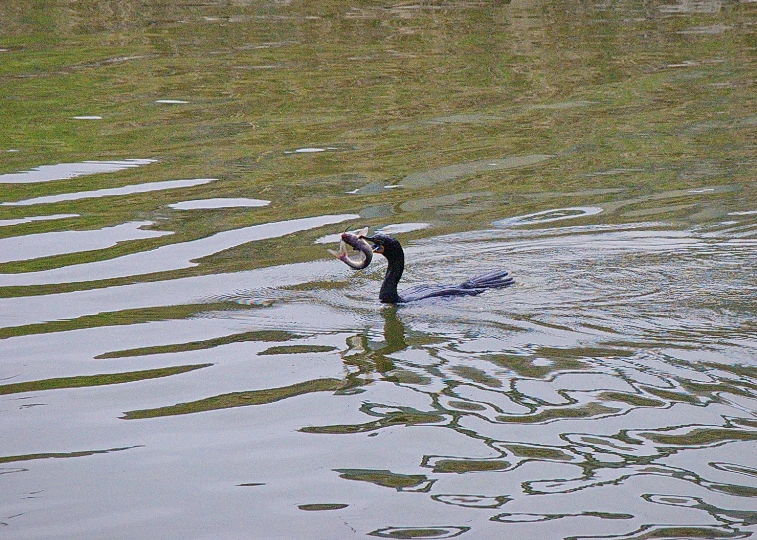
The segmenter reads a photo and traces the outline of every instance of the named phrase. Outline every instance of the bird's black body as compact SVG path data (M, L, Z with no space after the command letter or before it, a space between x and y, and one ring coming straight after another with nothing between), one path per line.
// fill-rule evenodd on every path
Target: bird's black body
M458 285L421 285L404 291L402 295L398 294L397 287L404 270L404 252L399 242L391 236L380 234L364 238L373 243L373 252L383 254L389 263L379 294L380 301L384 303L405 303L435 297L460 296L468 296L480 294L487 289L509 286L514 281L507 271L498 271L474 277Z

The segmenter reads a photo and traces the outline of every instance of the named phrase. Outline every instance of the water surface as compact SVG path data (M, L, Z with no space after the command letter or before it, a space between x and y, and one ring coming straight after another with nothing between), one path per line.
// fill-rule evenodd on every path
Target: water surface
M8 0L0 8L0 384L0 533L14 539L61 538L750 538L757 530L757 325L755 139L756 4L752 2L619 2L567 5L561 2L326 3L37 3ZM407 250L404 285L461 282L476 273L505 267L516 285L474 297L386 307L376 300L385 265L378 255L368 269L356 273L326 253L342 231L364 227L398 236Z

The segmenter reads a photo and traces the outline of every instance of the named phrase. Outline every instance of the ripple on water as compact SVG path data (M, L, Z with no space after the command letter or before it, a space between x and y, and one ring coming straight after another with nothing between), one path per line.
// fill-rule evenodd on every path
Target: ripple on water
M125 255L113 259L74 265L48 270L15 274L0 274L0 286L21 286L63 283L87 282L176 270L197 266L196 260L248 242L280 237L288 234L354 219L359 216L352 214L318 216L250 226L217 233L206 238L162 246L152 250Z
M416 538L427 539L440 539L453 538L461 535L469 531L471 527L451 526L431 526L427 527L388 527L369 532L368 535L381 538L400 539Z
M436 501L455 506L475 508L497 508L513 499L506 496L494 496L439 494L432 497Z
M20 218L0 220L0 227L8 226L12 226L42 221L65 219L80 217L80 214L51 214L53 215L41 216L32 216Z
M360 195L373 194L378 194L390 189L399 188L403 186L397 185L388 185L384 183L380 182L373 182L361 187L345 192L348 194L356 194Z
M599 207L569 207L542 211L492 222L495 227L512 227L517 226L541 224L590 216L598 214L604 211Z
M214 198L210 199L204 199L184 201L167 205L172 209L181 210L212 209L247 207L263 207L269 205L271 201L258 199L240 198Z
M486 159L451 165L421 172L413 173L405 177L399 184L405 187L424 187L465 177L493 171L521 168L532 166L554 157L553 155L539 154Z
M398 234L411 232L425 229L431 226L427 223L397 223L395 224L390 224L376 229L375 233L388 234Z
M158 161L154 159L129 159L118 161L87 161L80 163L64 163L53 165L43 165L27 171L0 175L0 183L34 183L68 179L81 176L101 173L116 172L121 170L143 166Z
M284 151L284 154L288 155L295 154L312 154L326 152L330 152L350 150L353 148L351 145L341 144L335 144L327 146L321 147L322 146L304 147Z
M469 275L470 260L475 260L478 272L507 268L515 278L515 286L502 293L485 293L489 313L528 314L530 323L550 324L543 330L555 338L560 334L559 328L567 328L599 337L630 336L663 342L675 336L683 342L712 341L713 329L718 328L716 340L730 336L732 340L743 336L743 323L739 322L749 292L757 288L752 276L742 271L754 246L728 240L723 236L710 238L691 231L660 230L659 225L630 224L626 226L592 226L521 230L505 228L469 235L449 235L442 240L451 248L445 254L430 248L439 238L409 246L406 283L437 281L461 281ZM709 307L727 299L732 309L713 312ZM455 301L454 308L475 303L481 300ZM671 304L688 311L670 310ZM519 319L514 326L524 326L525 321Z
M326 147L304 147L302 148L298 148L293 150L285 151L284 154L302 154L315 153L326 152L332 148Z
M15 261L29 260L44 257L110 248L120 242L159 237L174 234L169 231L156 231L144 229L154 223L148 221L132 222L96 230L84 231L61 231L36 234L0 239L0 263Z
M119 196L165 190L192 187L200 185L204 185L215 181L217 179L211 178L201 178L199 179L175 180L144 183L125 186L118 188L111 188L38 197L19 201L2 203L3 206L26 206L40 204L49 204L67 201L95 198Z
M517 278L517 286L475 298L395 308L379 306L375 298L384 264L356 274L328 259L233 274L203 276L54 295L1 300L0 311L23 322L50 320L55 334L39 334L0 340L0 347L23 349L16 365L46 358L35 346L59 351L76 342L85 367L93 354L112 362L169 362L187 366L186 354L210 366L160 378L162 394L120 374L109 379L111 396L137 430L146 418L182 416L194 435L205 426L210 441L220 422L241 422L239 451L245 464L252 447L280 439L269 428L273 421L285 426L287 452L319 457L317 474L309 462L292 474L300 460L269 458L271 470L254 479L261 489L288 475L327 488L292 504L295 509L321 512L320 517L353 510L359 497L375 497L382 505L413 496L437 518L419 522L417 505L396 505L390 522L376 520L363 530L382 538L443 538L463 535L475 513L486 527L521 527L600 531L620 538L632 531L679 537L692 532L706 536L723 532L710 522L726 523L735 530L755 522L747 511L715 507L712 498L749 503L756 475L748 457L756 439L752 422L755 370L732 365L742 349L754 350L754 338L743 331L743 345L704 341L704 331L719 337L735 321L721 312L734 307L723 299L724 289L753 281L748 248L688 231L672 231L635 224L628 226L571 227L527 230L504 228L445 236L446 252L435 249L440 237L407 242L408 283L462 280L480 266L507 266ZM130 315L129 308L167 305L170 321L80 329L108 311L118 321L149 316L155 309ZM707 363L707 347L720 347L725 366ZM716 264L718 256L744 261L723 273ZM200 303L188 318L176 317L177 304ZM698 527L650 527L648 523L692 523L706 523ZM190 245L182 257L198 256L199 245ZM443 517L466 511L460 523ZM208 244L223 247L221 235ZM248 481L248 469L237 474ZM84 379L68 377L69 385Z

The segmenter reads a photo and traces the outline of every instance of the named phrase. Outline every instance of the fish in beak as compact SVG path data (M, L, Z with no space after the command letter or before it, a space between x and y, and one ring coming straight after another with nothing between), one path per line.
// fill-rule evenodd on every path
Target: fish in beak
M364 269L371 263L373 252L372 246L368 242L365 236L369 229L366 227L358 231L342 233L338 251L334 250L328 250L330 253L353 269L358 270ZM352 248L352 253L347 248L348 246Z

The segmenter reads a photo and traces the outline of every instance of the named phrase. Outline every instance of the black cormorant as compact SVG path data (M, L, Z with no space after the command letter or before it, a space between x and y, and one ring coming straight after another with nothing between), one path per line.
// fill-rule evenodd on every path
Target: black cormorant
M507 271L497 271L477 276L463 282L458 285L423 285L410 288L401 295L397 293L397 287L404 270L404 252L399 242L393 237L382 234L377 234L370 237L364 236L360 237L373 243L373 252L384 255L389 263L379 295L380 302L393 304L410 302L433 297L478 295L487 289L510 286L514 281Z

